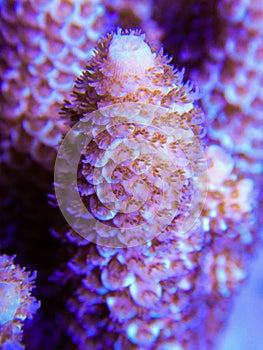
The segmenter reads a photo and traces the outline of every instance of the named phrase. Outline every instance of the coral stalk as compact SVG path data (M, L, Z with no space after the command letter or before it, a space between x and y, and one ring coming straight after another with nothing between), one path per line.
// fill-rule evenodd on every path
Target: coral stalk
M193 191L195 174L187 174L187 162L193 170L195 161L199 165L198 153L191 140L195 139L202 146L205 133L203 112L195 101L199 93L188 83L183 83L183 74L169 64L169 59L151 46L139 31L119 31L111 33L99 42L81 77L76 82L72 99L65 104L63 115L72 126L74 131L69 138L72 152L62 152L58 154L59 174L54 185L64 196L60 202L73 217L77 217L76 232L81 225L86 231L86 241L70 228L64 237L62 229L57 235L77 246L77 251L69 262L67 272L59 274L62 279L79 286L74 296L68 303L70 313L68 331L79 349L91 348L138 349L211 349L216 341L216 336L224 324L231 297L246 276L246 263L255 240L253 228L254 222L252 213L254 205L253 182L240 175L230 154L207 139L208 146L205 157L208 165L207 177L202 167L198 184L207 183L208 188L207 199L204 209ZM123 207L110 211L105 209L109 202L110 190L124 204L130 189L143 178L157 189L151 193L157 194L158 182L168 168L168 176L163 178L168 182L172 200L164 196L167 207L177 197L177 205L172 205L173 218L161 229L156 215L154 237L140 241L142 231L138 231L140 218L149 219L142 211L123 213ZM70 182L63 188L68 169L67 164L73 164L77 140L86 122L88 126L83 135L92 135L91 140L78 154L76 166L79 195L86 207L86 212L71 200ZM147 162L148 144L153 145L157 142L159 149L171 150L170 140L173 144L174 162L179 167L172 172L167 164L162 167L163 158L154 163L151 152ZM195 209L199 214L187 229L181 226L181 219L190 215L193 202L198 203ZM115 244L114 237L123 238L122 223L126 229L131 228L122 247ZM118 146L127 153L126 162L117 156ZM169 135L154 132L153 127L166 128ZM176 143L172 136L174 130L186 131L180 134ZM150 120L142 129L138 121L143 117ZM87 221L96 218L94 225L83 225L82 218ZM143 165L136 170L135 163L143 159ZM142 142L133 143L137 134ZM116 128L109 123L117 118ZM187 138L187 130L194 138ZM176 182L176 174L183 176ZM134 114L139 117L135 123ZM153 153L158 153L156 147Z

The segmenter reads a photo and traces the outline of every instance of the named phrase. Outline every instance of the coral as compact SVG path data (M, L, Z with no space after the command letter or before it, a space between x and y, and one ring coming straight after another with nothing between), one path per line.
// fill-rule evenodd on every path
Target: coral
M83 117L83 113L93 111L100 107L104 107L114 103L133 102L143 102L158 105L182 112L187 112L191 110L197 111L187 121L190 125L198 123L194 121L195 117L201 123L203 119L202 113L198 108L194 109L192 103L198 97L198 90L194 88L191 84L182 84L183 72L174 69L169 63L170 59L164 55L162 50L151 49L145 40L145 35L136 30L131 32L128 30L123 33L120 28L116 34L110 34L100 41L83 74L76 82L76 87L74 91L75 98L72 107L65 105L64 109L73 123Z
M25 349L22 343L23 327L24 324L27 319L31 319L39 307L40 305L31 294L32 288L34 287L33 282L36 276L36 272L31 275L19 266L14 264L14 257L9 257L6 255L0 255L0 293L1 297L0 308L0 341L1 349L5 350L10 349Z
M66 279L72 279L74 287L76 280L80 285L73 299L69 300L69 310L75 315L70 319L68 328L73 340L78 343L79 349L84 349L91 343L93 347L116 346L139 349L151 349L158 345L160 349L173 345L185 349L214 348L219 332L224 325L229 309L231 299L247 276L249 262L256 239L256 234L253 228L253 192L250 185L247 189L242 186L243 179L237 180L233 168L233 158L218 146L209 146L206 159L211 160L211 155L217 153L209 170L209 188L206 203L201 217L202 227L196 227L181 236L170 230L170 237L157 236L150 244L127 249L112 249L94 245L82 240L71 231L66 234L69 240L79 246L77 252L68 265L68 270L64 272ZM221 154L227 169L221 178L210 181L213 171L221 165L215 164ZM235 204L231 208L225 196L232 197ZM88 332L85 324L89 324ZM158 334L153 337L154 330Z
M59 217L57 211L49 205L46 200L46 191L33 190L31 184L20 178L21 185L24 195L20 193L10 193L10 187L0 186L0 219L1 225L0 234L1 250L7 255L11 255L15 254L17 257L16 261L21 266L25 266L32 271L37 271L37 277L35 281L36 287L33 291L36 299L41 301L41 307L31 321L26 323L23 329L23 342L28 350L35 349L47 350L50 349L67 349L71 342L66 336L60 326L57 317L62 311L64 307L64 292L61 287L53 282L49 281L49 277L57 266L68 259L68 256L64 257L65 253L65 248L53 237L49 234L49 228L59 222Z
M203 112L195 101L198 95L197 91L190 83L183 84L183 73L174 69L162 52L154 49L138 31L119 31L102 38L82 75L76 82L72 99L65 104L63 115L72 125L73 131L69 138L65 138L59 151L57 175L55 186L60 203L72 217L77 217L74 228L78 232L84 229L83 239L71 229L58 229L57 236L76 245L76 249L66 268L55 275L56 280L69 285L76 291L68 302L69 313L65 322L69 333L80 349L92 348L139 349L210 349L215 345L218 333L224 325L232 298L246 277L248 262L256 242L253 211L255 195L252 181L240 173L231 154L208 139L205 160L198 151L193 139L202 147L205 133ZM172 205L172 219L162 228L157 215L150 229L143 231L137 224L152 219L142 211L125 212L130 189L142 180L141 175L158 188L158 177L170 182L169 186L173 199L178 196L178 203ZM164 146L166 157L175 131L182 128L193 136L189 139L186 133L179 133L171 164L178 164L179 169L173 170L161 157L156 164L148 144L157 143L159 150ZM208 163L207 175L204 167L200 167L198 182L201 187L200 198L194 190L193 174L184 179L186 160L192 169L200 163ZM68 181L67 174L78 171L77 184L82 203L75 203L71 196L71 188L77 189L76 183ZM181 220L186 218L192 207L197 215L188 227L184 227ZM107 205L112 202L108 195L112 191L123 206L108 209ZM81 150L78 137L84 142L80 135L88 137L91 141ZM169 177L182 171L181 183ZM201 199L206 195L205 184L207 184L207 197L203 211ZM163 196L169 209L170 201L169 196ZM126 163L120 155L122 149L126 155ZM137 192L144 195L145 190L142 186ZM158 127L159 133L154 135L153 127ZM150 213L147 200L144 205ZM69 148L64 147L65 142L69 142ZM139 131L140 141L135 140Z
M217 40L210 48L208 58L202 62L202 69L196 69L191 75L193 80L203 85L204 93L202 100L203 107L208 117L208 133L210 138L221 145L234 155L239 170L247 176L259 177L262 172L262 161L263 157L262 150L262 108L263 102L261 89L263 56L262 55L262 23L258 20L263 13L262 4L254 1L232 1L221 0L217 6L217 14L222 24L221 32Z
M202 215L202 224L205 232L209 233L211 241L206 252L203 256L205 260L202 264L204 270L209 278L207 278L206 287L211 292L215 292L227 297L233 295L239 284L243 282L247 275L247 269L246 262L257 242L258 236L255 230L255 223L256 217L252 214L256 207L256 199L257 197L254 183L252 179L241 176L235 164L234 158L221 147L212 144L207 149L206 156L210 165L207 172L208 178L208 193Z
M13 164L5 154L5 148L12 148L29 156L51 170L53 165L57 147L62 135L66 132L67 128L58 116L60 105L64 99L69 97L75 78L81 73L92 50L99 37L113 28L120 15L116 12L126 8L125 1L120 1L116 4L109 4L106 0L95 1L91 0L74 2L70 0L53 1L43 1L3 0L0 5L1 15L0 23L2 28L1 35L2 48L1 53L1 70L2 84L1 103L2 107L1 116L1 126L6 146L2 149L4 161L11 166ZM150 3L146 2L142 11L136 6L136 13L139 23L150 18ZM128 23L133 13L133 8L130 3L128 12L125 17Z
M210 138L233 154L240 171L246 176L252 176L260 185L260 175L262 171L262 119L261 115L262 103L261 88L262 72L262 24L259 19L262 15L262 3L251 0L217 0L207 3L198 0L178 1L172 5L167 1L156 2L154 16L165 31L164 41L165 46L174 57L174 61L178 67L187 65L187 76L196 84L202 88L201 105L207 117L208 134Z
M99 107L98 111L90 115L85 126L92 138L90 142L82 152L79 168L78 178L80 195L94 218L104 223L96 223L98 238L116 237L124 246L137 245L133 232L125 229L138 225L137 234L139 241L144 235L147 241L160 232L170 222L187 220L195 210L201 210L204 193L200 194L200 201L193 198L198 196L198 180L199 174L205 170L205 162L202 150L197 140L205 135L202 126L203 116L201 110L193 104L196 94L191 85L182 83L182 72L175 71L168 64L168 59L159 52L152 51L140 33L135 31L122 33L120 29L116 34L111 34L101 41L97 51L74 88L75 99L65 107L64 114L73 121L82 120L88 111ZM55 172L55 181L65 174L75 171L73 158L78 159L72 149L74 139L69 141L69 148L58 154ZM79 217L77 205L73 199L74 195L70 189L75 187L69 183L64 185L64 192L56 195L67 198L67 203L72 203L72 208L66 207L65 211L72 211L73 215ZM68 162L69 168L65 168L65 161ZM60 172L60 158L62 163Z
M90 349L192 350L213 349L217 344L219 334L225 326L233 300L246 280L250 263L262 231L262 163L262 8L262 4L255 0L213 0L208 3L201 0L175 1L131 0L1 0L0 5L1 42L0 65L1 78L0 159L1 172L0 217L1 225L0 244L6 254L21 256L20 266L27 266L38 271L36 298L41 300L42 307L31 323L25 323L40 306L31 294L34 277L14 263L14 257L0 256L0 347L4 349L45 349L85 350ZM67 225L56 208L47 208L46 193L51 191L52 169L61 137L62 141L56 164L55 187L59 206L72 228ZM116 30L97 42L99 37L116 26L127 28L141 28L146 37L138 30ZM162 36L165 49L175 57L168 58L159 47ZM201 94L186 78L201 87ZM57 239L48 235L48 227L53 227L52 232ZM59 116L60 105L65 98L64 108ZM56 268L52 281L47 278ZM49 195L52 206L55 199Z
M62 133L66 130L62 121L58 117L58 111L63 100L69 93L76 75L80 73L84 66L87 58L90 54L96 41L104 31L109 29L112 23L112 17L104 16L105 10L101 2L83 1L77 4L72 1L2 1L1 6L1 20L3 48L1 56L2 63L1 68L1 73L3 81L1 103L3 107L2 112L2 126L7 136L11 133L10 141L15 148L27 154L46 166L50 166L55 156L55 149L60 139Z

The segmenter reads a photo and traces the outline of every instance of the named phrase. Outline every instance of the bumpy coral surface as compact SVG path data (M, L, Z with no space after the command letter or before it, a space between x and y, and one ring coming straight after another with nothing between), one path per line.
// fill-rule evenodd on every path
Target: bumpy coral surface
M66 229L66 239L78 247L66 270L57 274L57 278L72 285L76 292L69 302L68 331L79 349L91 348L96 349L211 349L215 343L217 334L224 324L231 298L246 276L246 265L255 241L253 209L254 205L253 181L241 175L232 156L226 150L207 139L208 145L205 157L208 167L207 174L201 166L199 185L207 184L207 198L203 211L199 200L206 192L203 185L200 197L195 197L193 174L187 176L187 161L192 170L201 158L194 145L193 138L201 148L204 136L203 113L196 103L197 91L189 84L183 84L183 75L174 68L163 54L151 47L139 32L118 30L100 41L94 55L76 84L73 98L64 106L63 115L70 120L74 130L69 139L70 148L61 147L58 159L58 174L55 185L60 206L64 206L72 217L77 217L75 230L86 229L85 239L70 229ZM164 172L164 181L170 181L171 198L176 198L176 204L164 196L165 204L174 211L174 215L162 230L156 217L153 237L141 240L140 219L150 219L143 210L122 213L125 205L113 210L106 210L110 201L107 197L111 189L118 201L128 199L132 188L143 180L155 188L156 202L161 201L159 180ZM186 230L179 220L191 212L193 207L199 214ZM82 206L72 201L70 186L74 185L82 200ZM154 163L153 154L159 152L156 147L151 154L151 147L156 143L166 156ZM74 165L75 182L67 182L68 164ZM121 240L126 235L119 231L123 221L129 230L130 240ZM172 163L180 168L173 169L164 162L172 149ZM185 133L178 133L177 143L173 138L174 132L182 129ZM83 223L82 218L88 222L91 218L95 219L93 226ZM123 244L122 248L113 240L117 235ZM143 185L137 192L142 196L145 191ZM79 135L84 136L83 143L78 145ZM119 155L122 149L126 155L125 161ZM73 161L75 149L78 153L77 161ZM90 142L85 144L84 137L89 137ZM175 175L182 174L179 182ZM191 205L197 199L197 207ZM119 127L113 128L112 121ZM137 136L142 142L135 142ZM188 139L187 132L193 136ZM99 244L95 245L89 239Z
M177 66L186 65L188 69L190 79L203 89L202 106L207 116L208 132L210 138L224 147L231 153L235 154L235 158L240 170L245 174L258 176L262 171L262 94L261 89L262 73L262 24L259 19L262 15L262 3L251 0L246 1L240 0L214 0L207 3L198 0L178 1L172 4L168 1L156 2L155 16L165 31L164 43L166 48L174 55L174 61Z
M142 7L138 2L129 5L122 1L112 3L105 1L71 1L63 0L41 1L5 0L0 3L1 17L0 21L2 46L1 55L1 70L2 86L1 101L1 126L6 140L1 146L5 162L12 164L13 160L11 146L49 168L53 165L55 150L63 134L67 128L58 116L60 105L69 95L75 79L81 72L99 37L114 27L116 21L122 15L117 12L124 11L123 16L131 26L136 11L137 25L143 21L147 22L151 13L151 4L147 0Z
M35 273L31 275L19 266L14 264L14 257L9 257L5 255L1 255L0 258L0 345L2 350L13 349L25 349L22 343L23 327L26 319L32 318L34 314L40 306L39 304L31 294L32 289L34 286L33 282L36 276Z
M202 64L203 68L194 72L192 76L198 83L203 85L205 93L202 102L211 124L208 129L209 136L224 147L234 155L239 168L243 173L257 176L262 173L262 161L263 157L262 148L262 108L263 104L262 93L262 66L263 62L262 47L262 24L259 20L263 14L262 2L252 1L228 1L219 1L217 8L217 12L222 24L222 30L216 42L210 46L209 57Z
M25 321L40 307L31 294L34 278L14 263L14 259L3 254L0 258L0 349L23 349L23 342L30 349L110 349L213 350L220 330L224 327L233 297L244 282L262 223L255 220L255 211L262 179L262 16L262 2L255 0L188 0L184 1L144 0L1 0L0 4L1 44L0 62L1 82L0 150L1 222L1 246L7 254L21 253L22 260L39 271L37 298L41 299L42 307L31 324L23 327ZM59 116L60 105L65 98L69 99L63 111L66 122L73 127L68 146L82 145L82 137L91 142L86 147L64 148L59 175L71 175L62 192L62 201L67 217L73 218L73 230L60 224L60 216L46 209L46 196L53 178L51 171L59 141L69 128ZM116 25L131 28L140 28L147 33L147 40L138 32L119 32L102 39L93 55L92 50L99 37ZM168 58L149 43L158 41L164 33L163 43L177 67L187 66L186 74L173 68ZM191 86L183 83L183 76L189 77L203 89L201 104L207 119L195 100L198 95ZM59 261L63 268L54 275L57 286L46 280ZM58 226L56 234L66 246L48 236L48 226ZM61 334L60 319L76 346ZM74 97L70 98L74 79L80 74L86 63L88 64L73 90ZM61 315L61 309L66 298L68 311ZM153 9L162 31L151 18ZM69 201L77 193L76 203ZM209 131L205 138L205 123ZM203 172L206 162L209 171ZM77 191L71 191L73 182Z
M93 108L99 107L98 113L93 113L85 119L86 124L85 128L90 131L92 139L82 152L79 168L78 181L80 194L92 215L98 222L94 228L100 238L117 237L125 245L137 245L143 236L149 240L163 230L168 223L187 220L187 216L194 216L195 209L200 212L204 193L200 194L200 200L194 199L202 189L198 188L198 176L205 171L205 159L197 139L205 135L201 124L203 120L202 111L192 103L196 95L190 85L182 85L182 73L174 71L162 54L152 51L144 39L144 35L133 32L122 35L121 30L116 34L112 34L100 42L99 49L75 87L76 99L63 110L71 119L84 121L84 115ZM69 152L63 148L59 153L56 168L58 182L63 174L75 171L73 158L78 159L72 150L72 143L76 142L73 137L69 142ZM64 193L56 193L68 203L73 202L72 208L66 207L65 210L79 217L75 200L71 199L70 183L64 185ZM70 169L65 169L65 152L71 154L66 159ZM137 243L134 231L128 229L137 226ZM161 106L171 107L165 109Z
M112 20L110 16L105 16L105 8L101 2L93 1L81 1L77 3L73 1L19 1L1 1L1 38L4 46L1 53L2 95L1 99L2 109L2 126L7 135L11 134L12 145L17 149L33 157L45 165L50 165L54 156L52 149L57 146L65 127L58 117L59 107L63 100L69 93L76 75L78 75L85 65L85 61L90 54L95 42L105 30L109 29Z

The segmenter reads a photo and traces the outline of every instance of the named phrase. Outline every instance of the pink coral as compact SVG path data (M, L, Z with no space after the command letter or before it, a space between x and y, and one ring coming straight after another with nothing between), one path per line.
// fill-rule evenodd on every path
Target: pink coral
M262 107L263 103L261 90L262 72L261 66L263 62L262 49L262 24L257 20L262 14L263 9L261 3L254 1L243 1L223 0L218 3L218 15L223 25L218 39L210 48L209 56L202 64L202 69L192 72L192 78L204 86L205 92L202 102L204 109L213 123L209 126L208 131L210 138L214 140L230 151L234 155L238 167L243 174L253 175L255 179L262 171Z
M70 229L63 239L78 245L78 250L68 264L67 279L74 284L83 281L68 305L70 311L68 332L81 350L88 346L99 347L138 349L163 349L173 345L175 349L212 348L216 340L216 335L224 324L229 304L229 295L234 295L246 274L246 264L255 239L252 210L254 205L248 198L254 198L252 182L241 176L231 155L221 147L213 144L209 139L206 157L208 168L207 174L201 171L199 183L207 183L208 189L206 203L200 217L185 231L180 224L180 217L175 216L160 233L157 216L155 229L159 234L141 242L142 231L138 230L136 213L126 213L125 217L102 210L100 203L109 203L109 190L99 187L103 178L111 178L113 184L120 183L115 193L124 201L129 197L130 181L142 173L148 175L147 170L154 163L146 155L135 164L120 164L117 153L104 153L109 149L115 149L120 143L124 152L128 152L133 161L138 158L144 148L148 152L146 141L157 142L160 149L164 144L166 151L170 146L165 135L155 135L152 126L167 127L171 134L178 126L191 131L201 143L204 136L204 118L201 110L195 102L196 94L191 85L182 83L182 75L170 65L167 58L150 46L140 32L119 31L115 34L110 34L99 42L98 47L82 75L77 81L73 98L64 107L63 114L73 124L80 125L70 137L71 147L76 142L80 131L88 120L87 132L94 131L92 141L83 151L79 162L74 163L75 152L58 153L62 170L56 180L57 194L63 187L63 171L68 173L66 164L77 164L79 184L78 190L87 208L70 204L70 181L65 188L64 199L60 204L64 204L72 216L78 216L76 231L81 226L86 232L86 239L99 243L95 246L82 239ZM199 153L192 142L184 144L186 136L183 132L173 146L175 161L183 168L187 162L194 161ZM194 198L190 181L181 187L171 178L170 191L174 188L173 198L181 198L181 216L187 215L190 209L188 201ZM112 239L123 222L133 227L127 240L121 242L129 248L119 248ZM135 112L142 118L151 116L150 121L143 130L127 122ZM117 128L103 127L102 133L97 133L101 125L106 125L117 116L126 118ZM170 167L162 167L162 160L158 160L159 167L154 168L148 182ZM133 149L133 140L126 135L137 135L139 130L139 138L145 142ZM99 220L88 226L78 221L82 216L89 220L93 215ZM160 112L155 116L148 104L155 104L155 111L161 111L164 105L167 113ZM101 221L109 223L108 230L102 229ZM111 168L108 164L111 158L118 163ZM130 101L138 108L128 108ZM198 332L195 325L198 319L199 325ZM123 309L126 301L128 310ZM120 139L124 135L125 144ZM111 220L116 217L124 220ZM203 209L198 203L196 208ZM236 249L241 255L234 254ZM182 151L187 157L182 157Z
M2 36L5 46L1 54L3 62L1 69L3 82L1 102L2 106L2 125L6 135L11 134L11 144L18 150L30 155L35 159L46 166L50 166L55 156L55 148L66 129L64 124L58 117L59 107L65 97L69 95L75 76L79 74L96 41L103 32L111 26L110 18L105 17L103 5L99 3L82 1L78 5L71 1L61 1L57 2L51 1L42 2L38 1L3 1L1 5L2 16L1 20ZM68 21L64 20L67 15Z
M31 292L34 286L33 282L36 276L35 273L31 275L19 266L14 264L14 257L9 257L5 255L0 255L0 294L1 298L0 307L0 341L1 349L24 349L24 346L21 344L23 332L23 326L26 319L32 318L35 312L36 312L40 305L31 294Z
M134 246L157 235L170 223L176 227L180 221L189 220L194 211L201 211L204 194L198 183L199 176L205 169L205 161L198 139L204 137L202 123L203 118L200 109L193 104L195 94L189 85L182 84L182 73L174 71L166 62L165 57L151 49L139 32L123 32L119 30L117 34L111 34L100 42L98 49L75 89L75 99L71 104L67 104L64 112L69 118L87 121L85 135L91 135L91 140L83 150L79 166L78 179L80 183L79 190L84 203L89 208L90 218L86 218L84 205L74 196L75 186L68 181L79 157L72 150L72 145L80 136L81 127L73 133L66 137L59 151L55 171L56 193L64 215L79 219L73 227L77 230L81 218L84 226L85 218L89 228L95 227L98 236L95 242L104 245L108 245L107 241L117 239L113 245ZM94 108L97 103L99 110L84 119L89 109ZM157 102L155 106L150 105L154 95ZM84 229L81 234L85 237L88 229ZM160 75L160 71L166 71L165 75Z
M74 95L65 106L63 113L69 123L88 121L93 140L83 152L78 167L78 190L85 205L81 207L79 202L67 203L71 198L70 185L64 189L67 209L71 216L78 216L75 229L85 230L84 239L70 229L59 229L57 235L76 246L70 247L71 258L64 272L57 273L64 283L68 282L74 292L67 303L69 314L65 321L68 332L79 349L94 348L160 349L213 349L219 331L224 324L231 299L247 276L248 262L257 240L254 211L257 195L250 174L260 175L262 167L260 116L262 101L260 94L260 76L257 71L262 62L261 41L262 26L260 20L262 9L255 1L231 1L220 1L216 11L214 0L206 7L213 17L215 12L225 26L216 45L210 45L211 41L205 41L205 51L211 53L201 71L191 72L192 76L201 85L206 83L207 91L202 100L203 106L209 117L206 156L209 171L197 180L207 184L207 200L203 209L203 200L195 202L194 209L199 213L189 231L182 229L181 220L191 216L190 207L196 195L188 165L194 168L205 134L203 113L195 101L197 95L191 85L183 83L183 73L173 69L166 57L156 49L137 31L116 32L101 41L82 76L77 80ZM24 10L31 6L40 6L31 19L31 9L24 12L25 21L19 17L14 20L8 8L3 13L3 33L12 54L20 56L13 60L17 65L22 55L22 73L17 67L5 76L3 99L7 101L6 111L10 112L2 124L6 130L2 144L3 160L20 168L20 162L12 147L31 155L35 159L49 168L53 161L58 141L67 128L57 116L58 105L54 95L69 96L70 83L64 74L57 80L46 71L38 73L39 62L31 61L34 51L29 50L29 61L24 60L25 47L30 44L26 34L38 30L36 23L45 8L50 15L47 23L57 28L66 28L62 33L63 40L49 50L60 76L61 67L59 63L68 44L81 44L81 26L75 23L68 28L68 21L61 26L62 17L75 8L70 1L57 1L61 6L58 12L53 11L53 2L21 3L19 8ZM117 9L120 24L135 23L147 30L153 29L153 40L160 35L154 22L150 20L152 1L122 1L102 2L111 15L109 25L115 21ZM15 284L2 281L0 286L4 301L1 323L8 323L15 315L19 301L19 290ZM130 226L156 218L163 197L173 216L160 235L159 216L152 227L142 231L139 227L121 235L116 228ZM198 61L202 55L201 42L196 41L197 50L192 50L186 39L182 52L176 44L181 62ZM18 109L12 103L11 90L16 89L14 80L19 78L19 88L24 78L38 88L31 93L24 87L15 91L20 99ZM135 192L140 204L150 187L152 201L144 202L139 211L129 212L130 201ZM100 132L105 122L121 116L126 122L108 126ZM161 175L170 183L165 194L159 189ZM170 153L174 157L172 163L180 175L171 174L167 157ZM145 122L150 114L153 119L144 127L132 119L135 115ZM70 61L79 62L81 51L69 52ZM11 34L17 20L20 27L21 38ZM81 219L81 215L94 219L88 227ZM45 84L45 72L57 86ZM66 66L71 82L76 73ZM118 236L117 247L110 248L114 236ZM88 14L91 3L85 3L83 13ZM73 155L69 153L62 161L70 163ZM131 156L132 160L121 162L123 154ZM98 16L104 30L106 16ZM35 169L29 166L27 173L35 175ZM33 112L30 116L25 114L23 109L31 111L32 106ZM122 246L137 246L130 249L118 249ZM150 143L154 152L149 153L147 147ZM200 12L203 7L196 6L194 11ZM239 41L235 38L238 32L242 33ZM19 119L10 121L11 114ZM153 108L146 108L146 104L154 104ZM114 205L105 209L104 203ZM108 223L107 230L100 222ZM210 25L206 32L210 38ZM97 247L88 241L98 242ZM20 40L17 53L15 45ZM206 191L201 187L201 197ZM161 151L163 156L154 158ZM24 115L18 115L20 107ZM171 131L177 128L177 136ZM29 97L30 106L25 105ZM178 134L178 127L184 130Z
M12 147L25 155L29 155L48 169L52 169L55 157L56 149L62 135L66 132L67 128L59 117L58 113L63 100L69 97L75 78L80 74L96 43L100 36L113 28L122 10L129 9L124 17L131 27L135 10L138 21L137 25L149 20L152 6L148 0L144 5L144 10L140 10L139 1L128 6L125 1L119 1L117 5L104 0L96 1L91 0L75 2L71 0L51 1L16 1L3 0L1 4L1 39L3 43L1 54L1 68L2 82L1 103L2 107L1 116L1 126L5 143L1 146L3 154L3 161L12 166Z

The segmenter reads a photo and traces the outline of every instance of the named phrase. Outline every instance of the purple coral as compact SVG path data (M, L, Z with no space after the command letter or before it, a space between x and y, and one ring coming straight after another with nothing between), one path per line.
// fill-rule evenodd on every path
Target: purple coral
M19 266L14 264L14 257L9 257L6 255L1 255L0 258L0 341L1 349L6 350L14 349L21 350L25 348L22 343L23 327L26 319L31 319L40 306L40 303L30 294L34 286L34 280L36 276L36 272L31 275Z
M177 186L174 193L183 193L179 217L175 215L163 231L155 220L157 234L150 240L140 241L141 233L137 228L138 221L130 214L126 214L130 228L135 224L130 233L136 244L125 241L124 247L139 245L131 248L119 248L111 238L118 234L122 221L113 219L121 217L117 212L108 213L102 210L100 202L109 203L104 197L110 193L107 189L100 191L102 178L111 179L124 187L121 193L125 194L130 187L126 185L134 176L134 165L118 164L112 153L107 153L108 148L115 149L122 141L122 133L133 134L135 130L132 123L125 127L136 110L128 108L130 101L137 106L137 112L142 110L147 117L152 110L145 107L152 103L157 111L164 106L169 112L154 114L140 136L146 145L149 138L151 143L158 140L158 147L171 147L163 135L153 135L151 129L153 125L170 127L170 132L178 127L188 128L202 141L204 116L195 101L197 95L190 84L186 85L182 83L182 74L175 70L167 58L150 46L138 31L119 31L102 39L82 75L77 81L72 99L64 106L63 115L74 125L84 125L88 120L88 130L94 129L92 142L85 147L78 156L80 160L78 167L79 193L87 208L85 213L70 202L70 184L64 188L64 201L59 201L73 216L98 219L93 225L86 226L77 222L86 232L85 237L96 242L97 246L82 239L69 228L65 238L79 247L70 261L65 275L74 286L79 285L74 297L69 300L68 307L71 314L68 332L81 350L89 346L95 348L163 349L171 347L181 349L192 349L211 348L216 342L216 335L224 324L231 298L246 276L246 265L256 238L252 213L254 206L253 181L241 176L230 154L207 138L208 145L206 155L208 166L207 176L201 172L199 183L207 183L208 190L206 202L200 215L191 226L184 230L180 229L180 216L188 214L191 207L187 205L187 198L193 199L192 187ZM175 164L181 162L182 150L188 155L187 161L196 160L192 142L185 142L183 133L175 147ZM63 186L63 171L68 173L66 163L73 164L74 152L63 152L59 154L62 169L56 183L58 194ZM126 118L125 123L119 123L117 129L103 128L102 133L96 133L100 125L107 125L116 115ZM109 158L117 163L113 168L119 170L115 173L107 169ZM81 128L75 130L70 140L73 147ZM108 229L101 229L101 222L108 222ZM128 138L124 147L129 149L132 140ZM152 165L151 161L143 165L144 169ZM143 144L134 150L144 151ZM130 156L134 162L138 155L134 154Z
M203 1L175 2L175 12L170 7L170 1L163 4L169 6L163 18L170 26L169 15L175 13L175 26L166 33L165 46L176 47L174 61L192 68L186 75L208 88L202 99L203 108L209 116L206 155L208 165L207 200L201 215L194 228L187 232L177 232L174 245L165 235L160 235L142 251L138 248L126 250L113 249L91 244L69 229L64 237L62 227L58 229L58 236L74 244L69 249L71 258L60 277L70 285L75 293L67 303L70 314L65 321L68 332L79 348L124 348L144 348L148 345L158 349L212 349L219 331L224 326L229 305L239 286L246 278L249 260L257 241L254 212L257 198L251 174L261 183L262 163L260 117L262 103L258 87L260 78L255 66L261 63L261 52L258 48L261 30L258 18L262 10L255 1L212 1L204 8ZM136 79L126 75L120 97L121 84L118 79L132 68L133 73L145 78L142 70L152 61L136 59L141 55L129 57L125 56L116 63L111 51L111 62L107 65L109 56L99 57L92 68L94 79L87 71L85 84L92 83L81 97L83 85L78 81L76 94L71 100L66 113L71 109L71 123L92 115L87 112L96 110L117 112L110 108L118 99L124 107L123 96L134 103L144 102L158 104L165 94L164 83L151 95L152 80ZM101 178L90 170L90 162L98 163L99 157L123 132L132 131L120 126L96 136L95 141L82 158L79 168L78 189L89 213L101 220L106 217L97 199L105 199L108 191L93 192ZM104 2L114 18L119 17L118 24L152 29L153 38L161 34L150 19L151 1L120 1ZM117 170L111 188L121 201L130 197L131 174L136 170L137 179L149 166L149 158L131 167L122 165ZM18 179L23 187L22 175L28 177L33 175L42 187L43 181L34 167L21 171L20 164L24 157L15 157L10 147L9 130L16 134L22 119L8 127L2 147L5 161L20 170L13 179ZM49 164L54 154L42 153L42 147L35 153L27 134L20 134L21 138L14 138L12 142L19 142L19 151L33 152L39 162ZM172 89L166 97L166 109L174 103L180 115L185 107L185 101L174 101L183 90ZM87 230L87 238L94 240L94 234L104 236L100 243L106 243L105 232L96 225ZM181 212L187 213L187 205L183 207L183 202L193 198L194 192L189 185L181 198ZM204 119L200 110L200 123L193 123L190 128L194 135L202 136ZM161 114L155 120L158 125L169 124L174 127L174 111L170 119ZM64 4L61 12L69 10L71 1L50 2L49 8L52 13L54 4ZM160 148L168 145L163 134L157 139L152 131L152 142L158 140ZM157 76L169 71L169 61L163 71L162 61L155 72ZM16 307L15 301L2 317L11 317ZM221 35L213 33L217 20L222 26ZM39 126L33 136L43 135L48 130ZM138 231L128 239L138 245ZM17 301L16 292L10 285L10 298ZM26 130L32 132L30 123L36 123L34 119L29 122L25 121ZM145 205L144 218L149 219L150 210ZM174 152L179 159L181 148L175 147ZM158 52L143 39L150 48L158 57ZM167 321L169 312L173 315L172 323ZM184 112L190 115L191 102ZM235 40L238 32L242 33L241 40ZM79 209L76 205L71 212L77 214ZM158 5L157 17L163 8ZM194 115L198 108L194 101ZM33 216L35 211L29 210L28 214ZM116 232L112 229L110 233L112 238ZM44 220L49 216L43 211ZM26 250L31 243L25 242ZM112 218L108 217L107 221L110 225ZM125 221L115 220L120 225ZM26 238L18 237L23 243ZM89 162L83 165L83 158ZM155 199L161 199L157 192ZM3 295L6 288L3 283ZM101 124L92 123L93 127ZM130 68L124 65L129 62ZM124 180L126 187L121 186ZM133 94L138 87L138 93Z
M80 74L98 39L114 27L117 20L120 20L122 11L124 11L127 23L132 27L133 18L137 17L137 25L147 24L151 14L151 1L146 1L142 8L139 1L129 4L122 0L115 3L103 0L95 1L87 1L83 0L76 2L63 0L57 1L5 0L0 3L1 16L0 21L2 29L0 36L2 44L0 69L2 77L2 86L0 99L2 107L1 116L1 126L5 144L1 147L4 152L4 160L9 166L13 165L13 148L25 155L30 156L45 167L52 170L58 144L67 128L59 116L60 105L64 99L69 97L75 78ZM154 26L153 39L158 26Z
M211 139L220 144L235 156L236 163L242 173L259 179L262 170L262 161L263 157L262 148L262 108L263 104L261 83L262 79L262 24L258 20L263 13L262 3L252 1L243 1L223 0L217 4L217 15L222 25L218 38L210 47L208 57L202 62L201 69L195 69L191 74L193 79L203 85L205 91L202 101L202 105L208 116L209 124L208 132Z
M97 50L75 88L74 93L76 97L71 103L66 105L64 112L68 119L87 121L86 137L90 132L91 140L81 153L78 176L79 189L81 197L95 221L87 219L88 227L82 235L86 237L88 230L95 230L99 236L95 243L108 245L107 241L116 239L124 246L133 246L148 241L160 233L168 224L174 225L173 229L183 230L178 222L191 220L195 210L200 213L205 195L205 185L203 190L198 182L201 173L205 171L205 161L199 141L204 135L202 124L203 118L201 110L194 104L195 94L190 84L182 84L182 72L174 71L162 53L150 48L143 35L135 31L119 32L111 34L101 41ZM72 150L72 145L80 136L76 129L76 139L74 134L65 138L58 155L55 171L56 192L64 215L69 213L83 221L85 214L82 214L84 208L74 195L74 185L68 182L70 171L75 172L74 165L80 156ZM97 105L98 111L84 118ZM61 178L67 179L65 184ZM78 222L78 226L86 224ZM117 241L113 246L119 245ZM77 226L72 226L78 231Z

